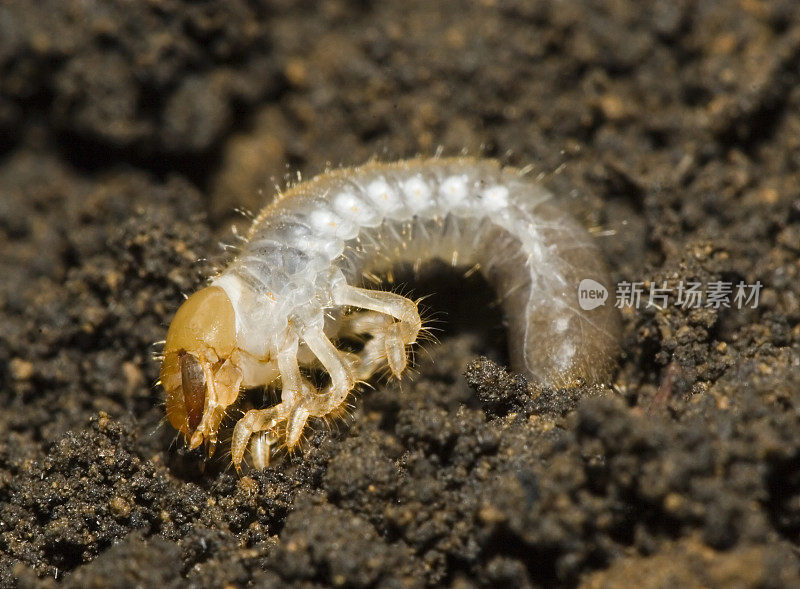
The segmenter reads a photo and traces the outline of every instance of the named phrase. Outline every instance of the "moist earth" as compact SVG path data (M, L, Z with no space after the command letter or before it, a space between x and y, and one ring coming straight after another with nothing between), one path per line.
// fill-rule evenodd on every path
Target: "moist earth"
M0 4L0 494L0 586L422 586L707 587L798 586L800 582L800 112L800 9L794 1L682 0L643 6L634 0L535 2L205 1L11 2ZM233 254L217 243L232 244L250 221L235 210L255 211L291 180L342 165L439 153L485 155L528 170L577 210L609 260L613 281L674 287L681 281L763 284L756 308L649 306L623 309L622 357L612 383L546 390L506 370L502 324L488 285L478 280L431 279L402 287L418 295L436 292L428 311L441 331L416 354L416 377L399 383L379 381L352 398L347 420L314 430L301 449L264 471L237 476L224 453L210 462L186 450L165 421L154 353L178 304ZM257 391L251 403L271 402Z

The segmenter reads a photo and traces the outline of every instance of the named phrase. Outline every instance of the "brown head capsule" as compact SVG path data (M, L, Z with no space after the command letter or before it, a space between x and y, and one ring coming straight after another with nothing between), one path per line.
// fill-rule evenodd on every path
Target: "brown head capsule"
M217 432L226 410L237 399L243 375L237 364L238 355L234 309L224 289L212 286L203 289L192 295L181 305L172 321L167 335L160 378L166 393L166 413L171 425L182 433L190 448L195 448L205 441L211 455L217 440Z

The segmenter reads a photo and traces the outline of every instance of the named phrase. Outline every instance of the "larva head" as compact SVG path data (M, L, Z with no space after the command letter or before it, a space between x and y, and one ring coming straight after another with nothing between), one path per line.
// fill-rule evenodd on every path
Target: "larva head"
M166 409L168 420L185 438L190 448L195 448L205 441L211 455L217 438L217 432L226 410L238 397L243 374L237 365L238 353L236 343L235 314L232 304L223 289L213 286L202 289L190 297L181 305L171 323L167 335L160 378L166 393Z

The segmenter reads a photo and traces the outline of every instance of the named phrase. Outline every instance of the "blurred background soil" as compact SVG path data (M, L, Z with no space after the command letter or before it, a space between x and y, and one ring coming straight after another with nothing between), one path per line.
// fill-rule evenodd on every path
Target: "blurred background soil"
M558 1L393 2L363 1L10 1L0 8L0 586L375 586L441 585L707 587L798 586L800 580L800 9L794 0ZM624 313L623 355L613 386L529 393L523 380L505 370L501 318L494 310L475 318L470 310L489 306L493 296L482 281L425 284L439 294L430 305L442 320L441 344L425 346L414 381L380 384L354 399L349 418L333 430L319 429L299 452L266 471L239 478L222 458L207 464L182 448L164 419L154 348L178 305L226 256L217 242L234 243L230 225L248 226L236 208L256 210L298 171L307 176L337 165L434 153L487 155L532 171L554 190L579 206L611 263L614 281L760 281L764 286L757 309L641 309Z

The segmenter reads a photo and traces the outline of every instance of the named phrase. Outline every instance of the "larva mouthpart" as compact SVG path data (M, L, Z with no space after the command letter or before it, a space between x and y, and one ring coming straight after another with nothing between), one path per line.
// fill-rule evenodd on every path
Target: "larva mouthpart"
M434 257L482 273L495 290L507 319L512 366L543 386L570 386L577 382L602 382L610 377L618 350L619 318L611 303L585 310L578 305L578 284L587 278L608 291L610 285L602 258L589 233L556 203L556 199L538 183L489 159L411 159L391 164L372 163L356 168L332 171L292 187L257 215L237 258L205 288L186 300L171 324L164 349L161 380L166 391L168 417L192 448L204 444L213 452L222 419L239 397L240 388L280 384L281 401L267 408L250 410L236 423L231 442L231 460L238 471L248 448L255 468L265 468L275 447L292 451L301 442L309 419L329 420L346 412L347 397L358 383L385 369L399 379L407 369L409 351L425 331L416 302L398 293L362 288L363 281L392 276L393 265L408 264L415 268ZM319 365L328 374L328 384L319 391L304 374ZM357 353L339 350L333 340L362 340L363 348Z

